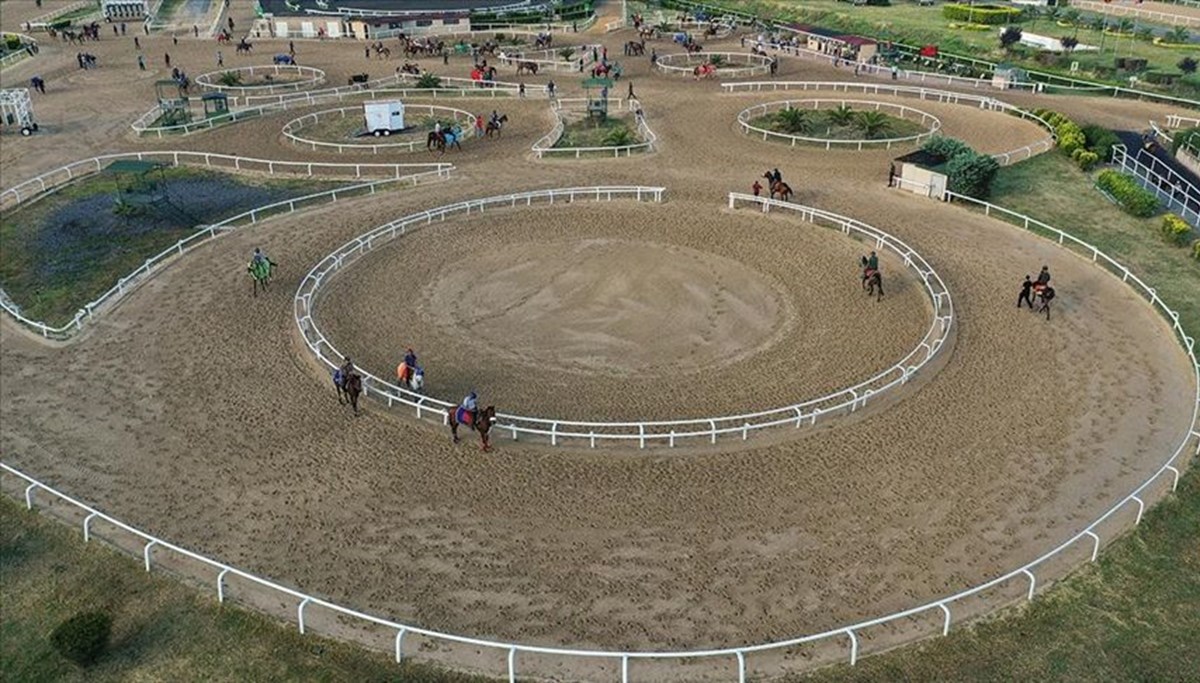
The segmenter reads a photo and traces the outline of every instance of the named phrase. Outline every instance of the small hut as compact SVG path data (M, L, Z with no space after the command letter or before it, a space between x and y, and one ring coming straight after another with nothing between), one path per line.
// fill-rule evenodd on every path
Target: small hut
M1012 65L1006 64L997 64L993 71L993 75L992 82L993 86L999 89L1007 89L1018 86L1028 80L1026 71Z
M602 123L607 119L608 103L608 96L613 83L611 78L593 77L582 80L582 85L585 91L587 102L587 111L588 117Z
M228 113L228 98L226 92L212 91L203 94L201 98L204 111L205 119L223 115Z

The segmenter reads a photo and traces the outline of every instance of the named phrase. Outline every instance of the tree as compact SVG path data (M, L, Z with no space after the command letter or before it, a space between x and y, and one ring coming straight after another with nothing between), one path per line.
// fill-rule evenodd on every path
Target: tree
M574 48L568 47L563 47L558 52L559 57L564 61L571 61L574 55Z
M1065 51L1073 51L1078 44L1078 39L1072 36L1063 36L1060 41Z
M1096 16L1090 21L1089 26L1090 29L1098 32L1105 31L1108 25L1106 19L1102 16Z
M219 76L218 81L222 86L233 87L239 86L243 83L241 73L236 71L225 71Z
M1078 9L1072 8L1067 8L1062 14L1062 19L1077 29L1081 22L1081 13Z
M1017 26L1008 26L1002 33L1000 37L1000 44L1003 49L1010 50L1015 45L1020 42L1023 35L1022 29Z
M415 85L416 88L429 89L438 89L441 85L441 79L430 72L426 71L420 76Z
M1119 20L1117 27L1118 33L1125 34L1130 33L1133 29L1135 25L1132 19L1124 18Z
M791 134L804 134L809 133L812 129L812 122L807 112L793 107L788 106L776 113L775 118L777 125L783 132Z
M1176 65L1179 70L1185 74L1194 74L1197 70L1198 63L1196 59L1190 56L1182 58Z
M845 126L850 125L854 118L855 114L854 110L847 105L843 104L836 108L827 112L827 118L832 125L839 126Z
M865 138L870 139L874 139L885 135L891 131L891 122L888 116L878 111L863 111L858 112L854 122L856 127L863 133Z
M603 146L620 147L628 146L636 143L636 137L628 128L624 126L614 128L607 133L602 140Z
M1148 27L1142 27L1136 31L1136 37L1140 40L1148 42L1153 39L1153 31Z
M1190 33L1184 26L1176 26L1169 31L1165 36L1165 40L1171 43L1184 44L1190 41Z

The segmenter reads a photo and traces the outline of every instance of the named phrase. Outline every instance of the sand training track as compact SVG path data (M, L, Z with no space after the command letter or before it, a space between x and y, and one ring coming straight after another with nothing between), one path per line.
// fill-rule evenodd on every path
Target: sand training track
M152 533L312 593L396 619L457 633L538 644L647 649L742 645L813 632L952 594L1035 557L1082 527L1157 468L1187 430L1193 392L1190 367L1162 319L1117 280L1052 245L982 216L885 188L889 152L835 152L764 145L737 132L736 112L779 95L719 95L718 85L651 74L647 60L623 59L660 141L658 154L619 160L533 160L528 149L552 124L544 100L462 101L481 113L497 106L511 117L503 137L445 155L461 168L453 181L349 201L270 221L214 241L166 268L71 345L51 348L0 322L0 449L4 460ZM944 366L887 405L832 427L712 449L580 451L502 442L485 458L474 445L452 446L444 430L367 405L358 420L336 406L325 375L306 359L294 331L291 296L309 266L354 235L415 210L512 191L604 183L667 186L661 207L621 203L457 218L380 250L337 278L319 310L334 337L373 371L388 374L408 344L417 348L443 398L477 386L487 400L571 416L666 417L754 407L869 375L913 346L929 315L912 277L885 259L891 291L881 304L860 295L852 261L863 246L788 217L725 211L723 198L776 165L799 193L797 201L855 217L906 240L935 266L953 292L961 322ZM296 110L176 140L145 141L129 138L128 123L149 107L152 80L163 75L162 51L195 73L210 69L214 46L210 42L149 37L150 72L138 72L130 45L106 38L93 46L102 68L75 71L72 52L52 44L0 78L6 84L42 72L50 91L34 103L45 133L0 148L6 185L97 152L180 147L281 159L332 159L291 145L279 133ZM922 102L950 134L992 153L1019 147L1043 136L1033 124L968 107ZM364 60L358 43L298 43L300 62L325 68L333 84L365 69L378 78L395 65ZM1014 308L1017 281L1048 263L1062 294L1051 323ZM239 267L258 244L284 265L269 295L250 300ZM1101 118L1134 126L1163 112L1151 104L1106 100ZM848 71L784 57L780 79L849 79ZM1046 97L1037 101L1079 115L1094 101ZM468 65L460 58L431 68L461 76ZM497 656L477 662L493 674L504 670ZM552 75L568 97L576 80ZM604 37L615 54L627 33ZM336 161L379 160L350 153ZM263 55L280 46L257 40Z

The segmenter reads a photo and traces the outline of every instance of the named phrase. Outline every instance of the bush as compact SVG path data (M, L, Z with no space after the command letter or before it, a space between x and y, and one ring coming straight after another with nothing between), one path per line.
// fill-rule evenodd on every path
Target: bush
M950 20L992 25L998 25L1007 24L1019 21L1021 14L1021 10L1012 8L993 5L977 5L973 6L961 4L945 4L942 11L944 18Z
M1083 148L1079 148L1072 154L1072 158L1082 171L1090 171L1099 161L1099 155L1095 152Z
M1151 192L1141 187L1133 176L1123 174L1113 170L1106 170L1101 172L1097 179L1097 187L1109 194L1122 206L1127 213L1139 217L1151 217L1159 210L1159 203L1157 197Z
M999 38L1001 47L1007 50L1020 42L1023 36L1023 30L1019 27L1010 25L1004 29Z
M1120 144L1120 140L1114 132L1101 126L1090 124L1082 127L1082 131L1085 137L1087 150L1094 153L1105 162L1111 161L1113 145Z
M998 162L990 156L981 154L969 149L967 152L958 154L947 162L945 169L948 180L947 186L950 191L980 199L986 198L990 193L991 183L1000 167Z
M1192 244L1192 256L1195 260L1200 261L1200 239L1196 239Z
M1170 243L1180 246L1187 245L1191 230L1191 227L1177 215L1168 212L1163 218L1161 226L1161 230L1165 239Z
M441 79L430 72L424 72L418 79L415 85L416 88L429 89L436 89L441 87Z
M1194 127L1176 132L1172 137L1172 154L1178 151L1180 147L1191 147L1200 149L1200 127Z
M1057 139L1057 146L1066 154L1073 157L1076 150L1087 146L1087 139L1082 129L1073 121L1057 112L1045 109L1037 109L1033 113L1044 120L1052 127Z
M926 141L922 148L926 152L932 155L940 157L945 160L949 160L960 154L972 151L970 147L963 142L957 139L937 135L932 137Z
M5 38L5 42L6 46L9 50L18 50L21 46L21 41L19 37L15 35L10 35Z
M108 614L101 612L82 612L68 619L55 628L50 637L52 645L62 656L81 666L86 667L94 663L103 653L107 647L111 631L112 619Z

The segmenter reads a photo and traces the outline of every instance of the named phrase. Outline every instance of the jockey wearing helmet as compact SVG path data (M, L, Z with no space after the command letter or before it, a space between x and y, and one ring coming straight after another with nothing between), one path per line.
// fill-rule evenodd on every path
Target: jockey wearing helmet
M257 266L265 261L269 262L269 260L259 247L256 247L252 256L252 263Z
M399 379L402 384L409 382L412 378L418 369L417 362L417 358L413 349L408 348L401 365L399 366L397 374Z
M463 400L461 406L464 410L472 414L473 416L477 414L478 410L477 401L477 394L473 389Z
M871 272L878 271L878 257L875 251L871 251L870 255L867 262L867 267Z

